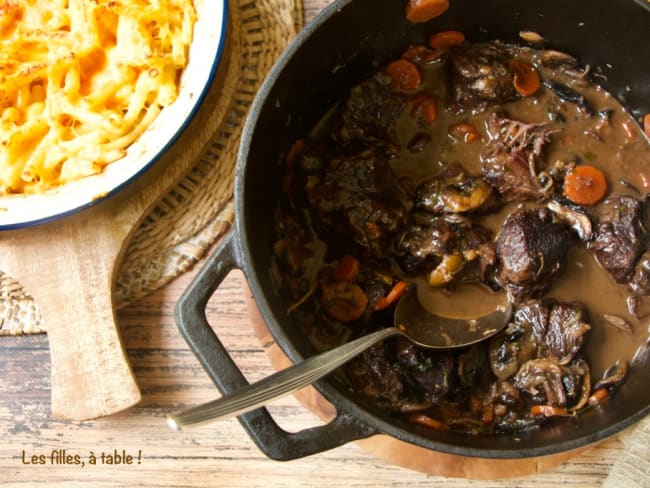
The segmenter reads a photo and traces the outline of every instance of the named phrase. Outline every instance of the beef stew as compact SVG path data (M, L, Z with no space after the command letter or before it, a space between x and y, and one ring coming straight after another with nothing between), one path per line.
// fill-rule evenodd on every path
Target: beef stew
M295 143L287 158L282 200L275 211L274 277L289 301L288 313L296 315L316 348L327 348L377 328L392 325L392 308L407 282L416 282L422 302L437 313L481 314L508 295L518 306L506 331L490 341L456 353L431 353L397 339L378 344L348 365L345 377L357 392L380 407L432 428L475 432L514 432L541 424L547 417L577 415L585 408L597 408L620 384L637 348L646 342L649 276L646 201L650 148L642 131L620 104L593 82L590 71L569 55L497 42L471 43L461 40L456 46L416 45L350 91L348 97L327 113L310 135Z

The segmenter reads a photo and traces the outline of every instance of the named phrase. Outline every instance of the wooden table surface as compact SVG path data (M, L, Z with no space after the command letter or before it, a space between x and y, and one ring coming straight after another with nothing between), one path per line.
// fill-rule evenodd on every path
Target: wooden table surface
M181 433L172 433L165 425L165 415L215 397L217 391L178 332L172 315L174 304L195 273L196 269L118 313L121 334L144 399L139 405L125 412L94 421L74 422L53 419L50 412L50 373L48 344L46 335L0 338L0 486L147 486L267 487L272 486L311 487L366 487L389 486L432 487L540 487L561 485L566 488L601 486L613 463L622 452L622 444L615 438L605 441L552 470L526 477L488 482L435 476L406 469L376 458L354 443L306 458L285 463L268 460L256 447L235 419L229 420ZM252 332L246 302L244 277L236 270L227 279L209 302L207 313L210 322L248 379L253 381L274 372L269 359ZM291 396L272 403L269 409L282 427L290 432L321 423L317 417ZM305 0L305 17L307 21L329 0Z

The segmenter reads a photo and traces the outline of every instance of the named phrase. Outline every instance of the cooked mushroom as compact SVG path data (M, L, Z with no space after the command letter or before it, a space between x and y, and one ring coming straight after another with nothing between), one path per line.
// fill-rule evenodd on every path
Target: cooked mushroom
M594 387L595 391L603 387L612 388L618 386L624 379L627 375L628 369L628 363L623 360L619 360L604 372L602 379L598 381Z
M603 317L605 321L618 329L626 333L630 334L634 331L628 321L621 317L613 315L608 314L604 314Z
M503 333L490 340L488 351L490 367L495 376L500 379L506 379L511 377L518 371L522 364L534 357L537 347L537 343L530 323L512 322Z
M563 383L568 397L574 405L570 407L570 411L577 411L584 407L588 402L591 390L591 382L590 369L588 364L584 359L579 359L569 366L563 377Z
M589 241L593 235L593 226L592 219L585 210L577 205L566 202L561 202L558 198L554 198L548 201L547 207L559 217L564 222L574 230L582 241Z
M433 287L441 287L451 282L454 278L462 269L465 263L465 261L459 253L453 253L451 254L447 254L443 256L441 262L430 273L428 279L429 285Z
M451 179L437 178L422 183L416 190L415 208L436 214L455 214L471 212L479 209L489 200L493 192L492 187L480 178L466 176L464 173Z
M542 358L544 359L534 359L527 362L522 366L515 376L514 383L516 387L528 393L534 397L544 397L546 404L565 407L567 403L567 395L562 381L563 375L563 370L560 364L554 359Z
M532 31L521 31L520 30L519 35L523 40L532 44L541 44L544 42L544 38L539 33Z
M590 102L582 95L568 86L558 82L549 80L545 80L544 85L552 91L563 101L576 105L579 109L587 115L591 117L594 113L594 109Z
M458 185L449 185L443 188L440 194L440 198L444 204L446 210L451 213L462 213L478 209L487 201L492 194L492 187L487 184L484 180L477 178L473 178Z
M548 67L555 68L561 66L573 68L577 67L578 63L576 58L566 53L560 51L554 50L546 50L542 52L540 57L543 64Z
M581 348L586 336L591 328L586 310L580 303L569 303L551 302L547 325L545 332L544 343L550 356L556 358L561 365L569 365L575 356Z

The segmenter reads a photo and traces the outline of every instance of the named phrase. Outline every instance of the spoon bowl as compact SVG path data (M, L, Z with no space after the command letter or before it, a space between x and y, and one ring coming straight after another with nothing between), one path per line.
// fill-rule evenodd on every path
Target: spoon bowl
M410 285L406 293L402 296L395 309L394 320L395 326L406 334L411 341L420 346L431 349L449 350L463 348L487 339L501 331L507 324L512 312L512 304L508 302L487 315L478 318L464 319L440 316L433 314L423 307L418 297L416 285Z
M422 347L439 350L447 350L463 348L487 339L501 331L508 323L512 310L510 302L504 309L499 308L486 316L474 319L461 319L440 317L429 312L419 302L416 285L411 285L396 305L394 317L395 326L379 330L317 355L223 397L168 417L168 425L173 430L178 431L188 426L240 415L264 405L275 399L309 385L342 365L374 344L393 336L401 336Z

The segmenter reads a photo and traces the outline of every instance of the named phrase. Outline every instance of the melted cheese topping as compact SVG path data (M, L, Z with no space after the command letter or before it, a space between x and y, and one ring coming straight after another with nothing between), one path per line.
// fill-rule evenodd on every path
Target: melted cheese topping
M191 0L0 0L0 194L40 192L70 180L100 172L108 164L124 156L127 147L142 134L164 107L172 103L178 95L180 74L186 65L196 14Z

